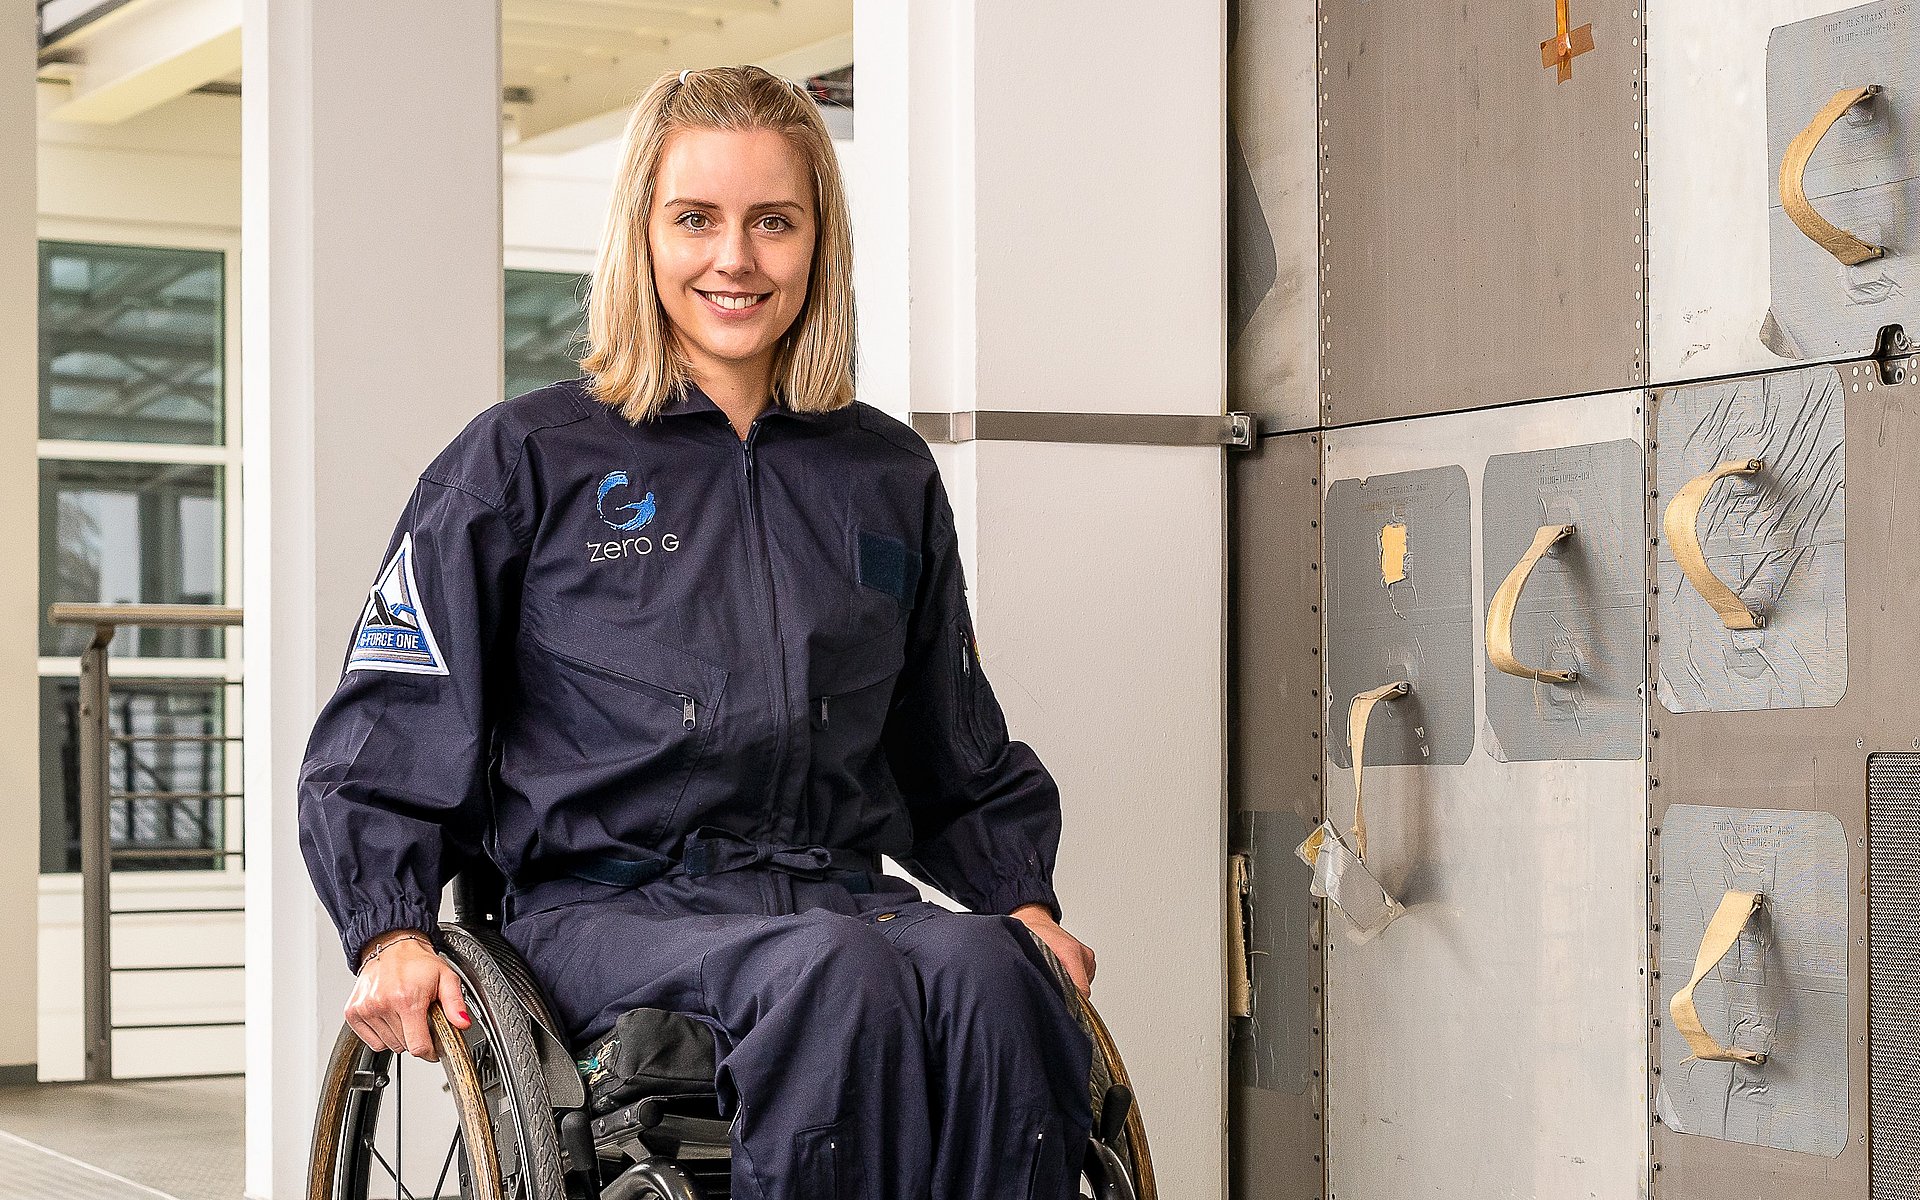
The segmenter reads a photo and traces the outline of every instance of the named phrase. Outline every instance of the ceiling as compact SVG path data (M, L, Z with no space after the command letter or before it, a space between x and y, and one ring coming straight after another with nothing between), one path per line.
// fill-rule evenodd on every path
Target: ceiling
M502 0L502 60L507 141L521 152L560 152L618 135L626 106L663 70L755 62L788 78L805 79L842 69L852 62L853 0ZM235 91L241 85L240 0L39 0L42 33L41 78L66 80L73 91L52 115L58 119L103 124L120 122L193 90Z

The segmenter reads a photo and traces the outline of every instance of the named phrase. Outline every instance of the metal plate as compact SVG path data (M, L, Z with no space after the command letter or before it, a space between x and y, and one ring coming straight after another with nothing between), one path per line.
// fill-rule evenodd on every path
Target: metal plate
M1736 5L1698 0L1646 0L1646 117L1649 379L1657 384L1757 372L1796 364L1766 347L1760 335L1771 302L1769 217L1776 187L1768 172L1767 45L1773 28L1834 12L1836 0L1742 0Z
M1645 789L1640 761L1499 762L1481 747L1462 766L1368 768L1369 862L1408 911L1365 946L1329 936L1327 1007L1329 1195L1346 1200L1600 1197L1627 1200L1646 1192L1648 1131L1645 962ZM1328 474L1348 478L1458 468L1477 489L1492 455L1639 438L1639 392L1328 431ZM1343 826L1352 804L1352 773L1328 761L1328 814ZM1485 650L1479 621L1473 621L1466 684L1479 691ZM1476 613L1484 610L1487 574L1472 549L1466 564ZM1330 656L1328 674L1345 669Z
M1528 667L1576 673L1570 684L1515 678L1484 662L1488 753L1504 761L1586 758L1639 759L1644 735L1645 557L1642 545L1643 451L1637 441L1624 440L1492 456L1482 481L1482 552L1489 589L1483 596L1482 618L1507 571L1525 555L1541 526L1573 523L1576 532L1536 564L1513 611L1512 636L1515 657Z
M1358 694L1400 679L1413 685L1409 697L1377 708L1368 730L1367 762L1387 764L1461 764L1472 754L1475 723L1471 630L1474 610L1469 562L1471 548L1469 482L1460 467L1450 467L1334 480L1326 494L1328 749L1337 763L1348 767L1348 705Z
M1760 1051L1769 1057L1759 1065L1691 1060L1689 1046L1669 1019L1662 1024L1658 1049L1661 1077L1655 1106L1668 1130L1812 1154L1838 1155L1846 1146L1849 855L1845 832L1831 813L1674 805L1663 818L1658 889L1664 941L1677 950L1700 943L1726 891L1759 891L1766 902L1726 956L1693 993L1703 1028L1723 1046ZM1673 997L1688 981L1691 964L1674 960L1662 972L1659 1014L1669 1014Z
M1311 0L1228 0L1228 179L1228 409L1257 413L1268 429L1301 428L1318 425L1316 120L1315 87L1315 3Z
M1870 961L1871 1175L1873 1200L1905 1200L1920 1192L1920 1091L1912 1082L1920 1076L1920 1008L1913 1001L1920 992L1920 945L1920 856L1913 851L1920 842L1920 753L1873 754L1868 760Z
M1232 851L1252 854L1253 887L1248 902L1255 1017L1232 1020L1230 1131L1232 1194L1238 1200L1295 1200L1323 1195L1319 912L1308 892L1308 870L1291 852L1322 809L1319 751L1320 467L1320 436L1296 434L1262 438L1254 451L1229 456L1229 780Z
M1670 712L1831 706L1839 701L1848 683L1848 612L1845 565L1847 452L1842 434L1849 394L1836 367L1823 366L1654 393L1658 504L1670 503L1685 483L1727 460L1758 457L1766 464L1758 474L1722 480L1709 494L1696 528L1710 569L1766 620L1762 630L1731 631L1685 579L1663 539L1657 564L1661 634L1657 658L1660 702Z
M1591 25L1595 49L1576 58L1567 82L1541 66L1541 43L1555 34L1554 4L1465 4L1450 0L1323 5L1320 66L1322 261L1321 322L1322 420L1335 425L1636 386L1642 373L1641 28L1638 0L1572 0L1572 24Z
M1920 335L1920 141L1912 135L1920 114L1920 17L1909 0L1881 0L1773 30L1767 49L1768 188L1772 206L1769 222L1772 304L1766 338L1774 351L1796 359L1819 359L1873 351L1883 327L1898 324ZM1788 145L1838 90L1872 83L1884 89L1841 119L1821 140L1804 176L1805 193L1818 215L1888 253L1849 267L1802 233L1787 216L1778 193L1778 173Z
M1920 489L1912 485L1912 447L1920 443L1920 386L1879 384L1876 364L1842 364L1837 375L1845 390L1846 500L1850 515L1845 577L1850 641L1873 652L1854 655L1844 696L1833 707L1745 712L1654 713L1651 773L1660 785L1649 793L1656 831L1673 804L1828 812L1838 818L1849 846L1848 1079L1846 1149L1835 1158L1679 1134L1661 1124L1654 1127L1655 1194L1683 1200L1748 1200L1761 1195L1818 1196L1825 1200L1867 1200L1869 1177L1868 969L1867 788L1869 754L1920 749L1920 723L1910 706L1912 663L1920 659L1920 623L1913 619L1914 596L1920 596L1920 560L1912 532L1920 527ZM1660 973L1690 970L1697 945L1668 946L1660 909L1655 905L1653 942ZM1656 478L1670 444L1662 437L1653 452ZM1664 644L1665 608L1656 612L1656 629ZM1648 509L1657 518L1657 497Z

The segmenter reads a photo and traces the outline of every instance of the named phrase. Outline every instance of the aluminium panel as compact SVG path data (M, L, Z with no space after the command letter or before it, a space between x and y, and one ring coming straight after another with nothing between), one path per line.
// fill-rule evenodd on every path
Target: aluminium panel
M1869 1030L1872 1200L1903 1200L1920 1192L1920 1065L1920 1007L1913 1002L1920 993L1920 945L1920 856L1913 852L1920 839L1920 752L1889 752L1869 757L1870 1003Z
M1769 42L1776 28L1818 18L1833 19L1844 6L1832 0L1743 0L1738 4L1712 4L1691 0L1648 0L1646 7L1646 117L1649 380L1658 384L1767 371L1797 363L1763 339L1774 290L1772 215L1777 204L1777 156L1769 153ZM1819 164L1831 164L1837 146L1821 146L1809 176L1809 193L1823 188ZM1870 353L1874 339L1868 337L1830 355ZM1859 139L1864 134L1844 120L1830 137ZM1819 68L1802 62L1808 88ZM1822 272L1846 282L1836 263ZM1907 213L1907 244L1913 244L1912 212Z
M1256 413L1266 429L1297 429L1318 425L1316 107L1315 0L1227 0L1228 409Z
M1593 49L1572 59L1568 80L1542 65L1541 43L1556 34L1554 4L1463 4L1453 0L1403 0L1397 3L1322 4L1320 67L1322 262L1320 313L1323 423L1337 425L1638 386L1642 379L1641 26L1639 0L1571 0L1572 26L1590 27Z
M1329 1195L1343 1198L1634 1197L1646 1194L1649 1115L1645 971L1645 777L1640 754L1628 760L1498 761L1482 741L1462 766L1368 766L1369 865L1407 911L1370 942L1358 946L1328 915L1326 1009ZM1473 509L1485 509L1479 489L1492 457L1564 446L1641 441L1641 394L1637 391L1327 431L1327 476L1334 479L1456 469L1468 477ZM1354 774L1327 758L1327 816L1343 829L1351 816ZM1493 585L1474 537L1454 570L1465 573L1477 615ZM1483 688L1484 630L1473 620L1466 685Z
M1848 550L1843 571L1849 642L1873 650L1852 655L1845 692L1832 706L1725 712L1672 712L1658 700L1652 714L1649 800L1657 843L1672 805L1827 813L1838 820L1846 841L1846 1138L1838 1155L1755 1145L1654 1125L1655 1195L1687 1200L1748 1200L1757 1195L1808 1195L1830 1200L1868 1200L1869 1196L1911 1194L1915 1180L1892 1180L1890 1193L1871 1175L1868 1034L1869 967L1868 782L1871 756L1920 749L1920 724L1910 704L1912 663L1920 659L1920 621L1915 620L1914 597L1920 594L1920 559L1911 532L1920 526L1920 489L1912 486L1912 448L1920 442L1920 395L1909 359L1898 384L1883 384L1878 363L1838 363L1836 376L1845 396L1843 436L1847 463ZM1656 971L1649 1001L1657 1006L1666 974L1691 971L1697 947L1677 933L1670 942L1660 895L1655 892L1651 928ZM1670 444L1662 437L1651 450L1653 478L1659 479ZM1667 609L1656 607L1654 632L1664 645ZM1649 498L1650 520L1658 521L1664 496Z
M1251 885L1247 895L1226 898L1244 914L1252 1013L1232 1020L1229 1117L1231 1195L1237 1200L1298 1200L1323 1194L1320 911L1293 848L1317 821L1321 810L1319 609L1321 605L1320 436L1300 433L1262 437L1253 450L1227 457L1229 535L1229 744L1230 850L1249 857Z

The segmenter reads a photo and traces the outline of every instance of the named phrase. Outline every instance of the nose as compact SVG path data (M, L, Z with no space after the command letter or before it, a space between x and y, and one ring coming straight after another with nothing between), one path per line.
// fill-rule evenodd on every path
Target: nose
M727 275L740 276L752 273L755 266L752 241L748 230L740 226L734 226L727 229L722 236L714 264L716 270Z

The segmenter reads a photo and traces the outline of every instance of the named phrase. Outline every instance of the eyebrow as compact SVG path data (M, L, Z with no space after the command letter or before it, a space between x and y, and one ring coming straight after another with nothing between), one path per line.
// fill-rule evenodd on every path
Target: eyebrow
M804 212L804 206L796 202L788 201L766 201L749 206L748 212L773 209L790 209L797 212ZM683 206L692 207L715 208L720 207L713 202L695 198L676 198L665 202L665 207Z

